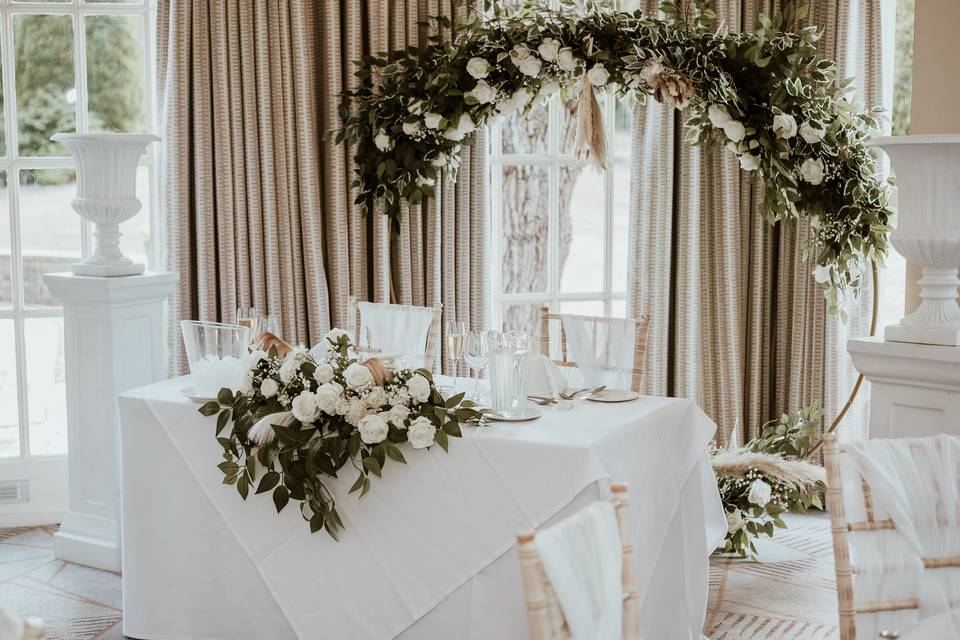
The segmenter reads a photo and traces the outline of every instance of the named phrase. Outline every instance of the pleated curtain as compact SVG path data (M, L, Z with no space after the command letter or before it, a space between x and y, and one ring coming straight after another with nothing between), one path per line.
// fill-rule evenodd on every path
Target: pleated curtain
M364 216L354 201L352 147L337 146L323 134L338 127L339 92L356 85L354 61L363 55L425 43L431 27L420 23L432 15L455 15L451 0L330 1L298 0L160 0L157 23L157 61L160 131L165 142L161 168L161 207L164 215L166 267L181 273L180 287L169 304L169 342L172 372L185 371L179 332L180 319L231 320L238 305L279 316L284 339L312 345L333 325L348 326L347 298L420 305L444 304L445 316L484 327L486 306L486 235L483 133L466 152L457 182L439 181L438 197L405 211L399 236L391 236L384 218L378 214Z
M760 189L738 166L737 158L724 150L708 151L688 146L683 140L682 115L651 100L635 110L631 200L629 308L632 314L649 313L652 317L645 391L694 398L718 424L718 439L725 444L735 428L740 442L755 436L763 422L819 399L830 422L854 385L855 373L844 346L848 337L869 334L871 281L859 300L848 302L849 320L845 325L827 315L822 294L811 275L814 264L803 260L800 252L810 233L807 221L767 224L759 214ZM839 78L856 74L858 98L870 106L883 104L880 0L812 0L807 23L818 25L823 34L818 46L823 54L837 62ZM729 31L754 30L759 14L779 11L780 3L767 0L719 0L714 8ZM867 390L863 391L842 426L842 435L855 438L866 433ZM644 0L644 10L656 12L656 0Z

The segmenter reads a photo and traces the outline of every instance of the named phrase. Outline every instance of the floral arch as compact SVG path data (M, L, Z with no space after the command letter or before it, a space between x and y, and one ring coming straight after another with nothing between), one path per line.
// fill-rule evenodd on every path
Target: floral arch
M365 57L357 63L362 87L344 94L336 140L354 147L357 201L366 212L381 211L398 230L403 203L416 204L434 195L438 180L455 179L462 145L471 143L471 134L491 118L523 110L557 92L580 91L577 154L605 164L605 143L594 90L610 91L643 100L649 96L684 111L687 135L690 143L724 147L763 183L762 213L768 222L809 217L812 221L807 251L815 263L814 276L824 291L830 312L841 316L844 295L860 293L865 264L876 265L885 256L892 215L887 184L878 177L876 160L865 144L877 126L876 112L860 110L851 100L849 83L836 80L834 63L816 52L817 28L798 28L806 9L790 5L777 18L762 17L756 32L733 34L716 29L714 12L701 0L688 10L668 1L661 6L665 19L595 7L585 13L548 9L531 0L523 7L480 19L472 12L451 43L432 35L427 46ZM452 26L447 18L434 18L444 29Z

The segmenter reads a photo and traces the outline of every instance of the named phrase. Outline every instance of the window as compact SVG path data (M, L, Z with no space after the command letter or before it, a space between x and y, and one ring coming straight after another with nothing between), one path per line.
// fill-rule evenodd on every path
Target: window
M558 94L531 109L529 115L513 114L492 124L489 137L490 207L492 218L492 319L494 328L520 329L535 334L537 308L545 303L555 311L595 315L626 315L629 168L632 110L626 100L619 100L612 94L598 96L608 137L609 169L602 171L574 157L577 97L564 100Z
M142 132L152 129L151 45L152 9L147 0L48 0L38 1L0 0L0 96L3 116L0 122L0 459L65 454L66 444L63 324L62 309L43 283L42 274L70 270L70 265L92 248L91 228L70 208L76 185L74 163L65 148L49 139L55 132ZM145 156L138 172L137 194L143 204L140 214L121 226L121 249L136 260L156 263L154 223L154 159Z

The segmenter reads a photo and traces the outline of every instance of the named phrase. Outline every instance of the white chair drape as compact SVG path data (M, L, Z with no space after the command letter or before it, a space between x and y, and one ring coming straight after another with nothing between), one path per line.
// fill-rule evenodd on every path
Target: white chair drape
M605 385L612 388L630 389L634 360L634 350L636 335L636 325L635 320L612 318L603 322L597 322L576 316L562 316L562 323L571 359L575 361L583 382L587 386Z
M434 308L366 302L360 302L358 306L360 314L358 345L365 347L375 347L385 354L398 356L405 361L408 366L420 367L425 365L427 342L434 314Z

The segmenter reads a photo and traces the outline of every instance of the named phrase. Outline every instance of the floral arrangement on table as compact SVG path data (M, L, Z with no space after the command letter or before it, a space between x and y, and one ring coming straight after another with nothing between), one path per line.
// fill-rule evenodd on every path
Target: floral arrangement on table
M334 328L324 337L325 354L316 358L303 348L292 348L270 335L245 357L243 382L239 390L221 389L216 400L206 403L198 410L205 416L217 415L216 436L223 449L223 461L218 465L224 476L224 484L233 485L245 501L252 488L256 494L270 491L278 513L292 500L298 502L300 511L313 533L323 528L335 539L343 524L336 510L335 497L324 479L337 478L339 470L350 463L358 475L349 492L363 496L372 488L371 476L381 477L387 460L406 464L403 448L424 449L436 444L446 451L450 437L461 437L460 423L479 423L481 414L463 393L444 399L427 369L391 369L375 358L361 361L348 355L353 345L349 332Z
M788 527L781 517L784 512L803 513L812 507L823 509L821 497L826 488L824 469L805 460L818 439L818 424L822 415L820 407L815 403L792 414L786 414L762 427L760 436L739 449L714 451L711 459L727 520L728 532L720 552L737 554L743 557L757 557L755 539L762 535L773 537L776 529Z
M835 79L835 64L816 52L818 33L815 27L799 28L807 8L789 4L778 17L761 16L758 28L752 33L727 33L715 27L716 16L705 0L661 3L664 20L636 12L615 11L589 1L585 13L568 0L557 10L532 0L513 10L485 0L486 18L467 10L455 25L446 17L433 18L436 33L456 35L452 38L432 35L427 46L362 57L357 63L360 86L345 92L335 139L350 146L356 162L355 199L367 211L383 211L397 231L404 202L415 205L434 195L443 176L455 180L462 147L491 118L525 110L556 93L580 90L578 152L605 164L604 138L594 90L657 100L684 111L689 139L693 144L722 145L738 158L741 167L763 181L762 213L768 221L812 218L807 254L815 259L814 277L824 290L830 312L845 317L841 306L845 293L858 294L863 281L863 264L883 262L891 219L888 185L877 177L877 162L865 143L877 126L875 111L864 111L851 101L849 82Z

